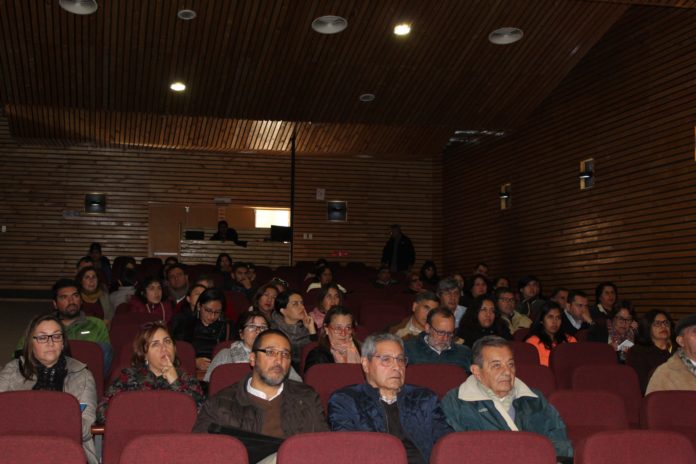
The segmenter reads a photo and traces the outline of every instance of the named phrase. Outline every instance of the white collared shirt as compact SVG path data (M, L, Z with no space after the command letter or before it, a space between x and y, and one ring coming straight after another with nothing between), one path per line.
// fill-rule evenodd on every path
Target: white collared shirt
M582 321L576 321L576 319L566 310L564 310L565 314L569 321L576 329L580 330L582 326Z
M269 397L263 392L251 386L252 378L250 377L247 383L247 387L246 388L248 393L254 396L262 399L267 401L271 401L279 396L283 392L284 384L285 383L281 383L275 395Z

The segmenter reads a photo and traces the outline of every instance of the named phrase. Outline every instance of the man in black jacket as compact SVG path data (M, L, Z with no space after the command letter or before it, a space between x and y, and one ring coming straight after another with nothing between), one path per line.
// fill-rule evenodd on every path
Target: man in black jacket
M384 246L381 261L383 266L388 266L393 274L404 271L408 271L415 262L415 251L411 241L407 236L403 235L398 224L391 225L391 237Z

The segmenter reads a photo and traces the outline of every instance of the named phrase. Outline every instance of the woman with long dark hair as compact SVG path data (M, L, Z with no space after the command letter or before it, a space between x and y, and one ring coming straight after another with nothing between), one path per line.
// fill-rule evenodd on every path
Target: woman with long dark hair
M642 392L645 393L650 378L654 370L669 359L675 346L674 333L674 323L668 311L658 309L652 309L642 316L639 322L638 334L635 340L636 344L628 351L626 358L626 364L632 367L638 375Z
M464 344L471 348L476 341L481 338L488 335L495 335L500 336L508 340L512 338L506 324L496 312L494 298L489 295L480 295L472 300L471 304L462 318L458 330L457 335L464 340Z
M572 336L565 333L562 324L563 313L559 305L554 302L546 302L541 308L537 318L531 328L528 336L525 341L535 347L539 354L540 364L549 367L550 352L561 343L574 343L578 341Z
M323 331L319 339L318 346L313 349L309 352L305 361L305 372L312 366L316 364L327 363L360 363L360 344L354 336L354 332L355 324L352 312L348 308L341 306L333 306L326 314L323 323Z

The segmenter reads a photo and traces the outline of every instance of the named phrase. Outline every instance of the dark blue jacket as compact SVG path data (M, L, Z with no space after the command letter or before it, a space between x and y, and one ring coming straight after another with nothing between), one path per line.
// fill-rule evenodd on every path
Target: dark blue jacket
M431 390L411 385L404 385L397 397L397 402L401 424L409 439L422 454L425 461L429 461L432 448L437 440L448 433L452 432L440 407L437 396ZM330 398L328 406L328 414L330 426L333 431L367 431L388 433L387 426L386 411L380 400L379 390L366 383L343 388L335 392Z
M452 364L464 368L469 374L472 361L472 353L469 347L453 343L449 349L444 351L439 354L429 347L425 340L426 332L424 331L416 338L410 339L404 342L405 350L405 354L407 355L409 364Z

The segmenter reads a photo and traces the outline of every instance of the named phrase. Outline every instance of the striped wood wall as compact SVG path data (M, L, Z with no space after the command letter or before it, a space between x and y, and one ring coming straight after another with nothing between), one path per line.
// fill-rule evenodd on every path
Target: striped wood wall
M46 289L59 277L72 274L77 259L85 254L90 241L101 241L106 256L131 255L140 258L148 253L148 202L212 204L214 197L227 196L240 205L289 207L289 155L253 155L102 149L78 147L64 148L19 145L11 136L5 118L0 121L0 168L4 181L0 186L0 223L7 226L7 232L0 235L0 289ZM430 258L441 259L439 243L441 190L439 162L432 159L403 163L354 158L334 159L298 156L297 177L296 231L295 260L312 260L340 249L348 252L348 256L337 261L361 260L377 265L390 222L401 222L415 243L420 260ZM349 201L349 223L327 224L325 202L314 200L316 187L325 187L327 199L340 199ZM95 191L107 193L107 213L99 216L81 214L77 217L63 217L63 211L83 210L84 194ZM313 240L300 240L304 232L313 233Z
M619 285L621 297L631 299L641 312L654 307L666 308L678 315L693 311L696 295L696 167L694 160L694 135L696 100L696 35L692 32L696 19L695 10L633 7L596 46L517 134L497 144L448 154L445 159L445 203L454 204L461 198L471 198L445 216L445 267L467 269L477 260L488 260L493 273L504 273L515 279L530 272L539 275L547 291L558 284L592 291L598 281L610 279ZM578 179L580 160L595 158L596 186L581 192ZM499 211L498 188L509 181L512 185L512 210Z

